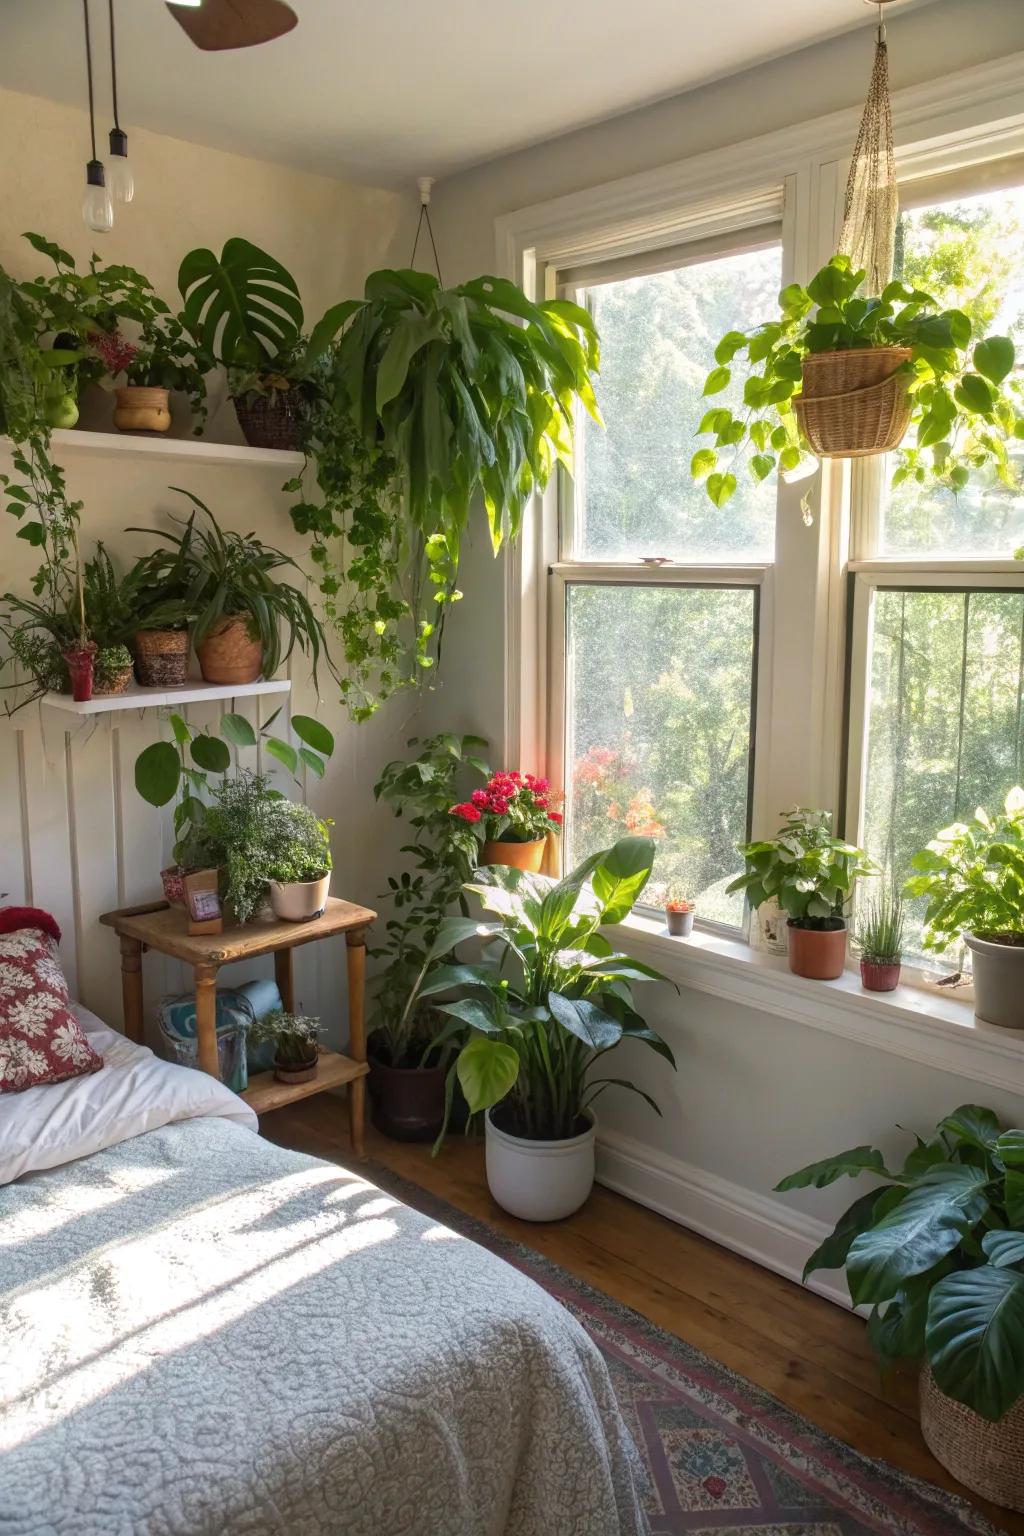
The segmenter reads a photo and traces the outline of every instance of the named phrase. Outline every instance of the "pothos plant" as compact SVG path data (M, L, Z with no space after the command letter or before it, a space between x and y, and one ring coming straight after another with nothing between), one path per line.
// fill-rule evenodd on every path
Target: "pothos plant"
M716 506L723 507L737 490L736 458L745 452L751 477L758 482L776 470L792 472L813 455L802 438L792 402L800 389L804 357L834 351L897 346L911 349L905 368L913 407L910 444L898 450L893 482L935 480L957 491L965 487L973 471L990 471L1007 486L1016 483L1006 441L1024 436L1018 386L1014 383L1015 347L1008 337L975 338L971 319L960 309L943 309L930 294L895 280L877 298L863 294L865 272L853 269L847 256L837 255L804 287L793 282L779 293L779 315L748 331L732 330L719 341L703 395L717 396L731 384L737 358L746 364L742 411L712 405L704 414L697 432L714 440L693 455L690 469Z

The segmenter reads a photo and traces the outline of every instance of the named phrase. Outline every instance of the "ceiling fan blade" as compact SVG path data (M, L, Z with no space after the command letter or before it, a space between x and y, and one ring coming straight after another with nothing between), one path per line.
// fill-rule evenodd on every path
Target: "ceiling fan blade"
M290 31L297 25L298 16L284 0L201 0L200 5L177 3L167 0L167 9L197 47L205 51L217 51L250 47L270 41Z

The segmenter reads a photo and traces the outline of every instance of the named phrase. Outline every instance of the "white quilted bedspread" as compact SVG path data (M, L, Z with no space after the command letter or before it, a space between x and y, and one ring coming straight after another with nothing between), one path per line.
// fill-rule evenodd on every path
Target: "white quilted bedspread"
M643 1531L633 1450L617 1409L605 1367L593 1343L557 1303L511 1267L342 1169L276 1147L227 1120L206 1118L169 1125L0 1189L0 1531L9 1536L264 1536L638 1536Z

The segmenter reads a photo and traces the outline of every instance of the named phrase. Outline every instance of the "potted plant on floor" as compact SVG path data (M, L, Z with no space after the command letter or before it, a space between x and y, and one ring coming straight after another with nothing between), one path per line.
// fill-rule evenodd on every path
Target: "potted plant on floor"
M439 1047L434 1042L447 1020L418 994L431 962L428 956L446 917L460 905L469 912L461 887L473 876L479 845L469 825L448 813L458 790L488 777L490 769L478 754L488 746L483 738L442 733L426 739L413 738L408 746L418 749L413 756L388 762L374 790L375 798L388 804L410 829L402 850L413 866L389 878L386 894L394 909L384 925L384 940L369 952L382 967L373 984L374 1003L368 1045L374 1125L385 1134L400 1140L433 1141L442 1127L445 1109L445 1085L453 1041Z
M924 944L929 950L942 951L961 936L972 952L976 1015L986 1022L1008 1028L1024 1028L1024 791L1018 785L1007 794L1002 815L991 816L979 808L969 823L956 823L942 830L911 862L916 873L906 882L906 895L928 899Z
M715 440L695 453L690 468L716 506L723 507L736 490L737 478L732 465L722 468L722 453L748 452L752 478L760 481L776 469L795 473L810 453L822 457L854 457L884 453L897 448L912 425L915 429L914 446L901 451L893 481L933 479L960 491L973 471L991 469L1007 485L1016 479L1006 446L1019 415L1003 386L1016 367L1014 343L1007 337L975 338L969 316L957 309L944 310L931 296L895 280L878 298L863 295L864 272L852 269L848 256L836 255L805 287L793 283L781 291L778 316L748 332L730 331L720 342L703 393L711 398L731 384L733 359L745 353L749 368L744 387L743 413L711 405L698 429Z
M500 864L538 873L542 867L549 837L561 827L562 815L554 806L558 798L553 794L547 780L515 771L496 773L484 787L475 790L469 800L452 806L450 813L473 827L482 845L478 861L484 865Z
M807 1262L804 1279L818 1270L844 1268L853 1304L872 1308L867 1333L884 1367L900 1359L921 1360L921 1422L925 1439L936 1458L961 1482L997 1504L1024 1510L1024 1149L1024 1130L1004 1129L991 1109L965 1104L946 1117L927 1141L918 1137L901 1169L890 1173L881 1152L865 1145L827 1158L781 1180L778 1191L827 1186L844 1177L865 1174L882 1182L858 1198Z
M300 587L278 579L273 573L286 569L299 571L293 560L255 537L222 530L210 509L189 491L178 491L194 504L180 534L132 527L129 532L148 533L164 541L167 547L151 554L150 577L157 583L165 572L169 581L188 580L190 609L194 614L192 637L204 680L217 684L244 684L272 674L289 658L296 644L310 659L314 681L324 646L322 627Z
M275 1011L252 1021L246 1032L246 1048L272 1043L275 1050L273 1068L275 1078L284 1083L295 1084L313 1080L318 1071L319 1039L323 1032L319 1018L291 1014L283 1011Z
M903 904L898 894L886 888L867 906L863 919L855 931L854 942L860 953L860 968L862 984L866 991L889 992L899 985L904 941L905 917Z
M675 887L670 889L669 896L665 903L667 929L670 936L688 937L692 934L695 912L695 903L683 897Z
M610 1085L637 1091L659 1114L652 1098L627 1080L594 1074L609 1052L624 1040L642 1041L674 1066L672 1052L633 1006L632 987L636 981L665 980L657 971L617 951L599 929L620 922L632 908L650 877L655 845L649 838L627 837L588 858L559 883L513 868L496 865L481 869L466 889L499 919L493 926L450 918L433 945L434 956L475 935L495 944L496 964L438 964L428 975L420 995L437 996L457 985L463 996L437 1004L453 1037L469 1032L453 1067L472 1113L485 1112L487 1179L493 1197L507 1211L526 1220L551 1221L570 1215L588 1198L594 1179L595 1102Z
M845 912L856 878L878 874L877 866L858 848L832 835L832 813L798 808L786 815L783 827L774 840L757 841L738 847L745 861L745 871L728 885L727 892L743 891L752 911L774 896L787 916L789 969L809 979L837 979L845 967L847 934Z

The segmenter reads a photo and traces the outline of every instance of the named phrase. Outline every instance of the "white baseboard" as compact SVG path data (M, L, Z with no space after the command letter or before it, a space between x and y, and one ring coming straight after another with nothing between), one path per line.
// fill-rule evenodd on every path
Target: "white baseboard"
M708 1172L658 1152L629 1137L613 1133L602 1133L597 1148L597 1179L602 1184L799 1284L806 1260L832 1228L827 1225ZM807 1288L848 1309L849 1295L842 1274L829 1272L813 1275Z

